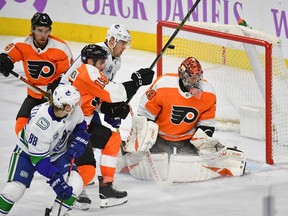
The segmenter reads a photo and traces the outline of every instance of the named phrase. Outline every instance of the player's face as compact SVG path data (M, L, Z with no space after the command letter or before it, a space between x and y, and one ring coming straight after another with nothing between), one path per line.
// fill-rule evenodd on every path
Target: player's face
M113 56L116 57L120 57L125 49L127 48L127 42L121 40L120 39L118 43L117 43L113 49Z
M107 60L103 59L99 59L99 61L98 59L95 65L95 66L99 71L103 71L105 67L105 61Z
M193 85L197 84L200 78L200 76L199 72L189 72L191 73L187 72L186 72L187 74L188 82Z
M46 45L48 41L48 36L50 35L51 31L49 27L40 26L36 26L34 30L33 31L34 42L37 48L44 48Z

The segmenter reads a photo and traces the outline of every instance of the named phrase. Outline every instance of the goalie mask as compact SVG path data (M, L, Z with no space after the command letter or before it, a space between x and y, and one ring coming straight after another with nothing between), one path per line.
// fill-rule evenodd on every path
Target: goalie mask
M182 80L183 84L187 91L194 95L195 93L194 94L195 89L200 89L199 83L203 77L203 73L201 65L197 59L193 57L188 57L182 62L178 69L178 73L181 80Z
M107 32L107 34L106 38L108 42L111 38L112 36L115 40L115 42L114 47L120 40L127 43L126 47L130 47L131 45L131 38L130 33L126 26L125 26L121 24L115 24L111 25Z
M86 45L81 51L81 61L86 64L88 59L90 58L93 59L94 64L100 59L106 60L108 57L108 53L103 47L93 44L88 44L90 45Z
M32 30L34 30L36 26L42 26L49 27L49 28L51 31L52 21L48 14L44 13L40 13L38 12L36 13L35 13L31 20L31 24Z
M79 103L80 101L80 94L79 92L74 86L70 85L66 84L68 85L59 85L55 90L53 93L53 105L60 109L64 109L65 105L69 105L71 108L71 113Z

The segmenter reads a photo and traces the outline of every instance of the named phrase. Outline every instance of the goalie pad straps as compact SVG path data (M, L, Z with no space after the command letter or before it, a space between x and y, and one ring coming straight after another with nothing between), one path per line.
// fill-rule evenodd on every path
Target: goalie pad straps
M137 152L141 151L145 151L151 148L155 143L157 138L159 126L154 122L152 121L148 121L146 117L140 116L134 116L132 119L132 127L130 131L130 133L127 139L126 144L123 148L126 152L134 153Z

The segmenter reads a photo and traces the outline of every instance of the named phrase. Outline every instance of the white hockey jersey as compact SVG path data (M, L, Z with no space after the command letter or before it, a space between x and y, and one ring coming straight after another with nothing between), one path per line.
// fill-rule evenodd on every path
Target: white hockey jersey
M114 78L118 70L120 69L121 65L121 57L113 57L111 51L105 42L100 42L102 43L96 43L96 45L98 45L102 47L107 51L108 55L108 57L106 61L105 62L105 67L103 71L102 72L109 81L113 81ZM61 79L60 83L68 84L69 83L68 79L69 77L73 72L75 70L80 66L82 62L81 59L81 55L79 55L72 65Z
M76 125L81 124L84 120L84 116L80 106L77 106L74 111L74 113L63 118L59 118L55 116L51 106L47 102L34 107L31 112L29 121L22 131L18 133L19 139L16 144L31 157L32 163L37 162L43 158L50 156L52 162L57 159L66 152L68 138L75 128Z
M101 42L103 43L96 43L96 45L98 45L104 48L108 53L108 57L105 63L105 69L101 72L110 80L108 81L113 81L114 78L118 70L120 69L121 65L121 57L113 57L111 51L105 42Z

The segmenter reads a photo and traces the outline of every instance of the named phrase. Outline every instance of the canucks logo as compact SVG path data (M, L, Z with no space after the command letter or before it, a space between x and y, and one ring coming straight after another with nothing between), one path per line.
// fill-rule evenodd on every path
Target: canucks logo
M55 152L60 152L64 150L65 149L66 149L67 140L68 136L72 133L71 132L69 129L68 131L64 130L62 135L57 142L57 143L54 149L52 150ZM58 135L56 132L54 135L55 136L57 134L57 136L59 136L59 132ZM54 138L56 137L54 137L52 137Z
M43 117L41 117L36 123L36 125L42 129L42 130L46 130L50 125L49 121Z

